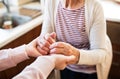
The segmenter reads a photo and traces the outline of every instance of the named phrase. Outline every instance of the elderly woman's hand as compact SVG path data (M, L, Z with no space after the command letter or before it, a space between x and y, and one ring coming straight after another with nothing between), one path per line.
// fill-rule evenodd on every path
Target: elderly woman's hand
M37 48L42 55L47 55L49 53L50 49L49 48L51 44L55 42L56 34L57 33L53 32L50 34L46 34L45 36L41 35L38 39L38 41L37 39L38 44Z
M67 43L63 42L57 42L53 43L50 47L50 54L62 54L68 56L72 55L75 56L75 59L71 61L68 62L68 64L75 64L79 61L80 53L78 49Z

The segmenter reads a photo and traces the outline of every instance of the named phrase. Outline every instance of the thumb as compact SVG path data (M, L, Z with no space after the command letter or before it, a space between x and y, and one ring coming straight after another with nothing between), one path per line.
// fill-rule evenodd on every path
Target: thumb
M75 64L73 63L76 58L74 55L70 55L72 56L68 56L67 59L67 64Z

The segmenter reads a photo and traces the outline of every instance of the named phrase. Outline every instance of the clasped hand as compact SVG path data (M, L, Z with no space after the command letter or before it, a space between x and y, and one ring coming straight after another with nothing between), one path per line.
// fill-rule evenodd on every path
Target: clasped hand
M58 42L54 41L56 40L56 33L54 32L50 34L46 34L45 36L42 35L37 38L27 45L26 46L26 50L28 54L28 56L36 57L41 55L45 55L50 56L52 57L55 63L55 68L58 69L63 69L67 66L65 65L72 64L76 64L78 62L80 54L78 49L67 43L63 42Z

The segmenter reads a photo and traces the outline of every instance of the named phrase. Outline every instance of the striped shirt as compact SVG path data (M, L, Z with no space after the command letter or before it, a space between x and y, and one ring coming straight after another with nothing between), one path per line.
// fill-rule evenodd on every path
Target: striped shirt
M55 27L56 28L57 40L60 41L66 42L77 48L82 49L88 50L90 46L89 44L89 40L86 32L85 25L85 6L82 7L78 9L72 10L65 8L62 6L61 1L58 6L56 18L56 22ZM67 66L67 68L73 71L80 72L88 73L92 73L96 72L95 66L78 65L77 65L71 65Z

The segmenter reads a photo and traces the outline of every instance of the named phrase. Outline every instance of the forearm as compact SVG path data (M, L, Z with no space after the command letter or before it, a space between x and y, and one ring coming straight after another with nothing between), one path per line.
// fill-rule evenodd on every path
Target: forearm
M14 79L22 79L20 78L24 79L22 78L27 79L46 79L52 70L54 69L55 65L53 61L51 61L53 60L48 58L50 57L48 57L41 56L37 58L31 65L26 67L22 72L13 78Z
M11 67L15 66L19 63L27 59L28 59L28 57L26 53L25 46L26 45L22 45L22 46L14 48L15 49L5 49L0 51L0 71L4 70Z

